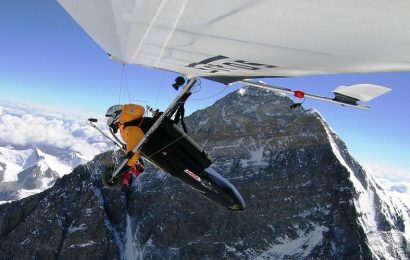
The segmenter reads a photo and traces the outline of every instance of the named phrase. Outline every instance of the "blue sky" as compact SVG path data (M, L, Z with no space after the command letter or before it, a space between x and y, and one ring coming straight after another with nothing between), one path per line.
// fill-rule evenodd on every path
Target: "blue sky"
M58 107L101 117L108 106L129 100L125 90L128 85L130 100L139 100L143 104L164 109L177 93L169 86L176 74L153 69L122 65L108 59L106 54L71 18L55 0L28 1L24 0L0 1L0 30L1 34L0 47L1 54L0 63L0 99L11 101L39 104ZM410 124L408 120L410 86L410 72L336 75L315 76L265 80L270 83L293 89L298 89L332 97L331 91L337 86L364 83L378 84L392 88L393 91L370 102L371 111L348 108L313 100L306 100L305 108L316 108L325 118L331 126L346 143L352 155L363 162L380 164L406 170L410 174ZM202 79L202 87L199 93L195 94L189 102L187 107L190 111L210 105L227 93L235 90L241 86L235 85L225 89L225 86ZM206 98L222 92L223 93L211 98ZM127 77L123 80L124 70Z

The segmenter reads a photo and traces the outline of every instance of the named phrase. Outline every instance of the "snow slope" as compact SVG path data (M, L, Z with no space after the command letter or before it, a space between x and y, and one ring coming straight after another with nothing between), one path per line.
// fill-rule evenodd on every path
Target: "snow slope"
M23 198L40 192L52 186L57 179L71 172L78 165L86 163L88 159L72 152L60 152L59 156L48 154L35 147L31 147L27 149L16 149L11 146L0 147L0 203Z
M342 152L343 148L338 145L338 140L336 135L322 118L323 125L327 133L330 144L335 155L343 166L349 171L351 180L357 193L354 203L358 214L358 220L363 228L367 238L369 246L374 257L378 259L407 259L408 252L405 251L406 245L410 244L410 211L403 202L398 199L393 197L379 186L371 175L366 174L364 181L359 179L358 173L358 169L354 169L346 160Z

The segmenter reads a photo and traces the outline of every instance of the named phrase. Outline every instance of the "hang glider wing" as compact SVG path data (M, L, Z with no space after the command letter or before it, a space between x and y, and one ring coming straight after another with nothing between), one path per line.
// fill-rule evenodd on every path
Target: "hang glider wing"
M337 1L333 0L304 1L292 0L241 0L231 1L209 0L205 1L193 0L57 0L91 37L114 59L127 64L137 64L177 72L189 76L206 77L228 82L237 78L297 76L305 75L360 72L401 71L410 70L410 0L360 0Z

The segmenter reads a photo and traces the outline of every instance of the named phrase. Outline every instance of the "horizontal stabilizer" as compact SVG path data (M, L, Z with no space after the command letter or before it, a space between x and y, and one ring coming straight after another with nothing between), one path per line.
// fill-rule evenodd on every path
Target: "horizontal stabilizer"
M336 97L334 98L337 100L342 98L349 98L366 102L371 100L390 91L391 91L391 89L386 87L370 84L355 84L357 85L347 86L340 86L333 90L333 94L334 93Z
M270 90L277 91L288 94L292 94L299 99L307 97L329 102L334 103L340 104L344 106L350 106L363 109L368 109L371 107L364 105L356 103L359 101L368 101L372 99L388 92L392 89L389 88L370 84L360 84L349 86L341 86L336 88L333 92L336 96L334 98L326 97L321 96L304 92L299 90L295 91L290 89L271 85L261 82L256 82L249 80L241 80L237 83L242 83L251 86ZM302 103L296 103L300 105Z

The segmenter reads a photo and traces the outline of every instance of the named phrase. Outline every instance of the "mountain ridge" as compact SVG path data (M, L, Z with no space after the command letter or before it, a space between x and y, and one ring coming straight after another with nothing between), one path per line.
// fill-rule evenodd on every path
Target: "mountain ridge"
M42 151L38 148L34 146L25 147L24 149L17 149L11 146L0 147L0 203L4 203L10 201L26 197L42 191L51 187L57 179L71 172L75 166L85 163L86 160L77 154L70 152L61 152L60 157L48 154Z
M109 152L99 155L86 165L76 167L72 173L56 181L54 187L44 192L22 200L0 206L0 258L45 258L49 256L60 258L160 259L211 259L215 258L248 259L290 258L297 259L372 259L409 259L408 211L389 203L385 196L349 154L345 145L330 129L318 113L301 109L290 110L289 105L293 103L289 98L258 90L245 90L231 93L208 108L195 112L185 120L191 136L200 144L206 148L215 160L214 168L232 182L242 194L248 206L248 210L241 214L229 212L214 205L166 174L148 165L145 173L135 180L131 188L114 191L101 188L100 173L113 170L113 155ZM375 195L372 200L366 199L371 190Z

